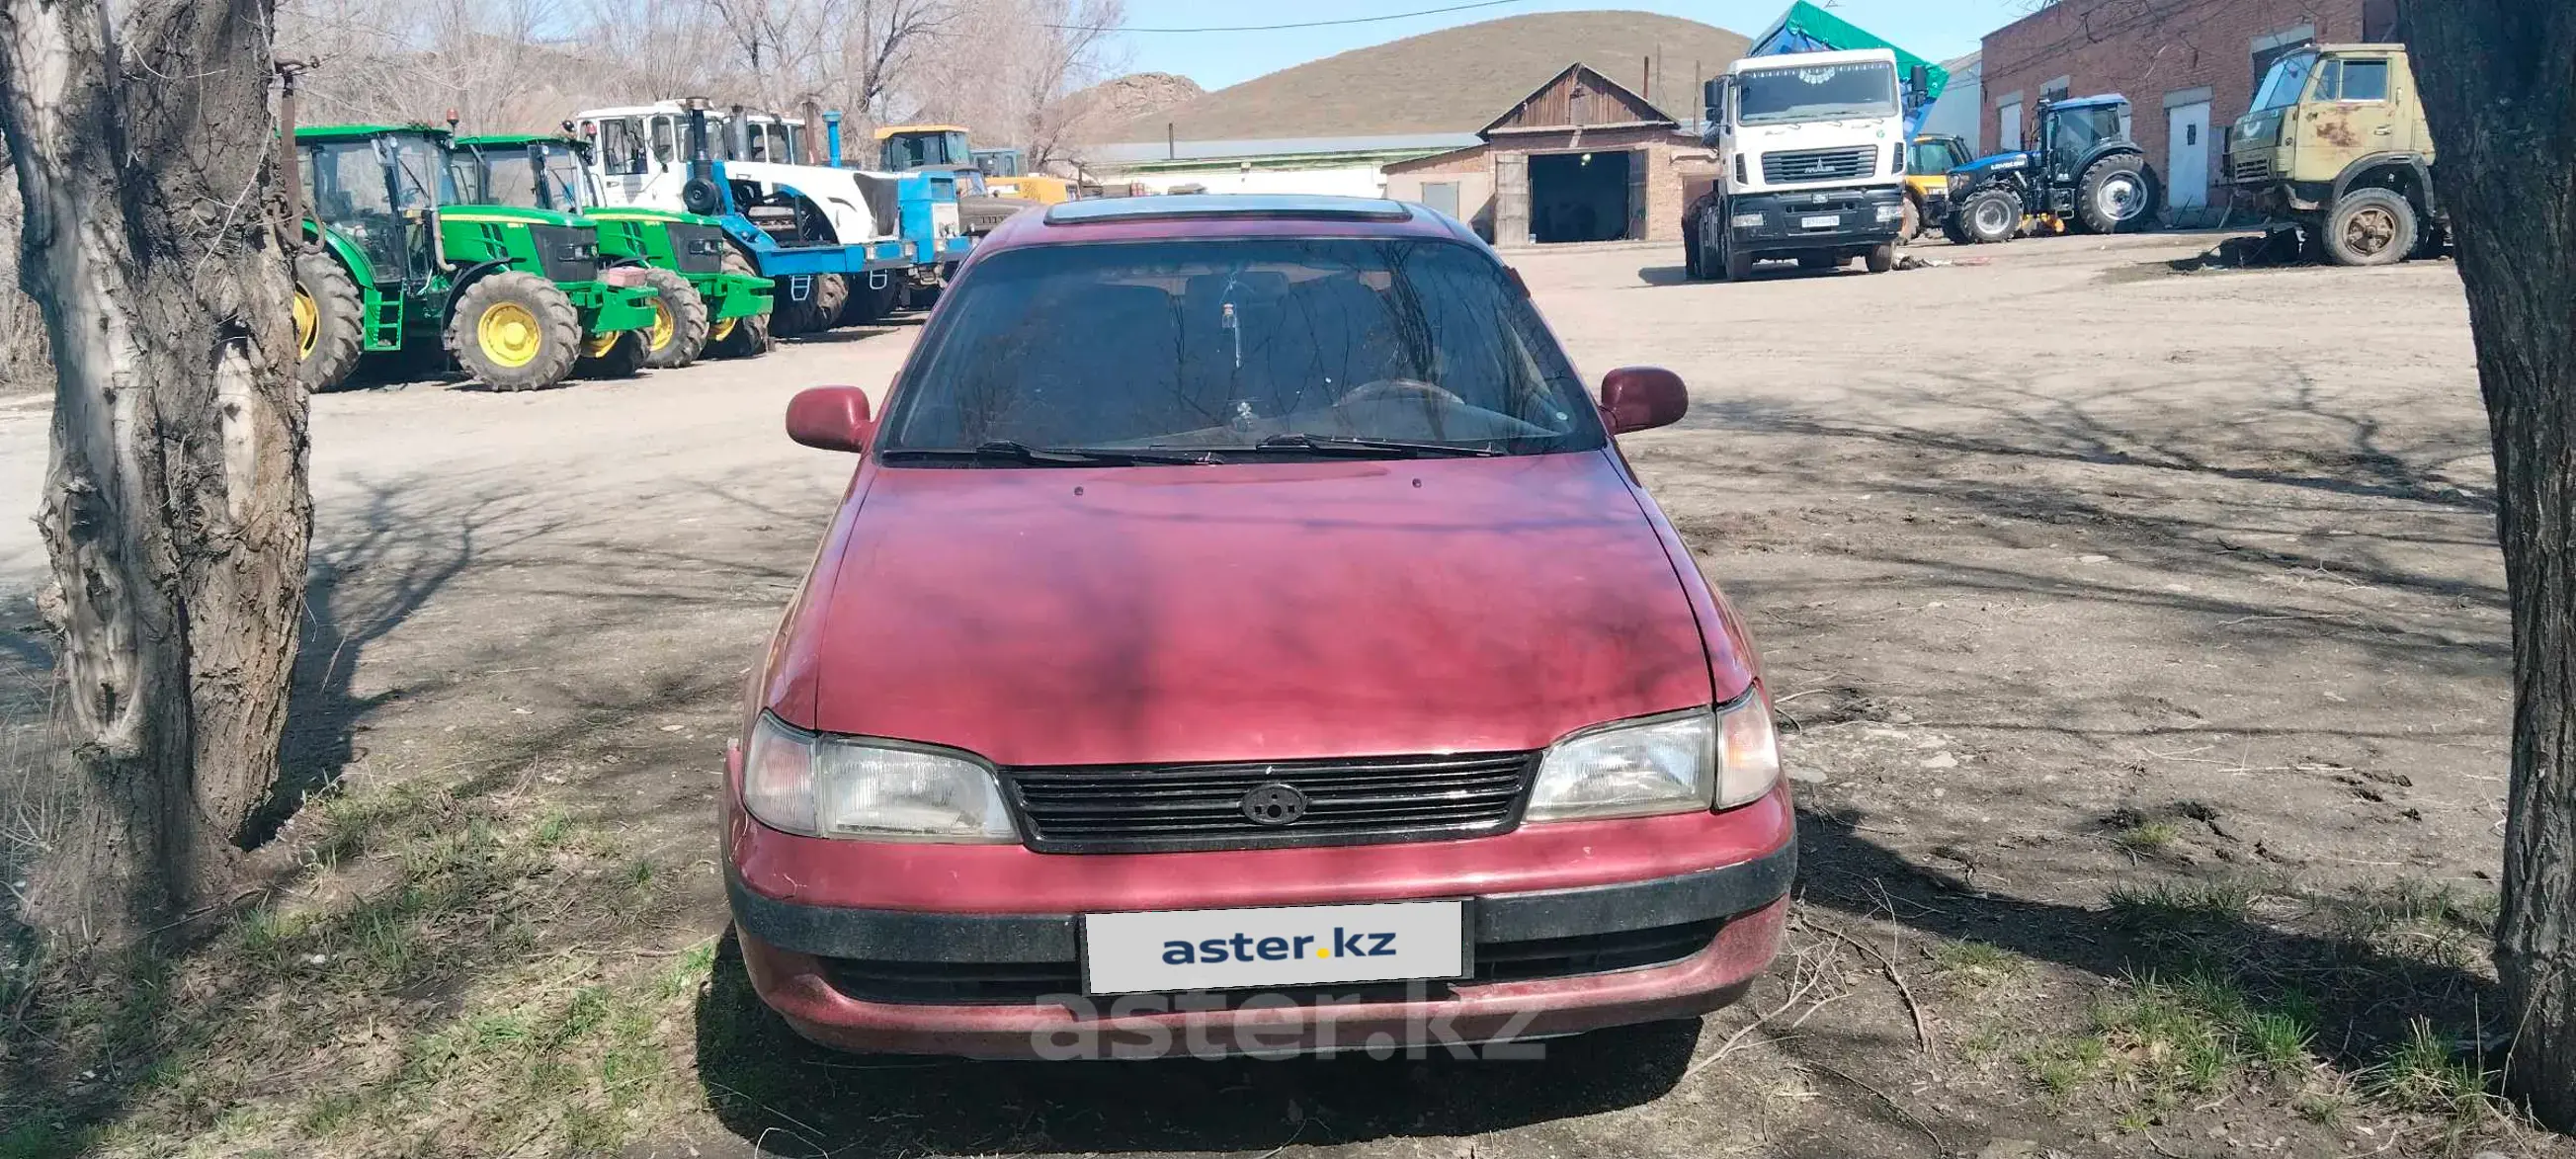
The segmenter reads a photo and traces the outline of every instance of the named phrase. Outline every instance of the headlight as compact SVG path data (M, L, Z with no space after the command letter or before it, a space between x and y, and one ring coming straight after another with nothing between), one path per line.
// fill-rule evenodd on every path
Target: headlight
M1948 190L1954 195L1963 192L1970 183L1971 179L1967 175L1957 174L1952 174L1947 179Z
M891 742L829 737L803 732L763 714L753 731L744 754L743 804L754 817L773 828L808 836L864 840L963 843L1016 843L1019 839L989 766L954 751Z
M1543 757L1524 820L1536 822L1657 815L1736 807L1759 799L1771 791L1781 771L1767 700L1757 691L1722 712L1703 709L1616 723L1572 735L1552 746Z

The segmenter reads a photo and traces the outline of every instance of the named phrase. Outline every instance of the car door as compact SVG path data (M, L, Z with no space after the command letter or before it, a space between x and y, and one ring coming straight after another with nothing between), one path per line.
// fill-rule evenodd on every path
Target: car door
M2398 148L2390 104L2391 62L2386 56L2336 56L2320 63L2313 78L2308 99L2300 108L2299 152L2302 175L2312 180L2328 180L2362 157Z

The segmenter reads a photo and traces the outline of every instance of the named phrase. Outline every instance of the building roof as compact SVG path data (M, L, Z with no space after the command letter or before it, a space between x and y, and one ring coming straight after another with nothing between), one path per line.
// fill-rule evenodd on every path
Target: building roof
M1673 127L1677 121L1631 90L1578 61L1565 67L1478 130L1478 136L1488 139L1498 131L1524 131L1612 125L1653 124ZM1606 97L1620 113L1608 119L1587 118L1578 101L1554 100L1561 92L1569 96L1584 94Z
M1743 53L1749 41L1737 33L1682 18L1635 11L1570 11L1532 13L1434 31L1313 61L1238 84L1099 133L1103 142L1165 144L1167 133L1183 142L1247 142L1292 139L1397 138L1450 149L1578 60L1665 107L1694 107L1696 77L1717 75Z

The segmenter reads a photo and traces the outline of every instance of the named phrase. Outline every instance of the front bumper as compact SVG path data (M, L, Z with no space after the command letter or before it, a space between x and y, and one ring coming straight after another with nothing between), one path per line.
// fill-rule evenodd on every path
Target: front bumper
M586 334L596 335L644 329L652 325L655 319L652 302L656 294L650 287L619 287L600 282L561 283L577 313Z
M1019 846L886 845L797 838L752 823L735 803L727 807L728 894L750 977L761 998L807 1038L842 1049L1007 1058L1141 1057L1158 1054L1297 1053L1520 1040L1703 1013L1734 1001L1776 955L1795 866L1792 814L1785 790L1728 813L1530 826L1499 836L1447 842L1160 854L1037 854ZM1080 914L1465 897L1477 976L1455 981L1291 989L1282 994L1083 995Z
M1858 251L1894 241L1901 231L1904 194L1902 186L1878 187L1732 195L1723 202L1734 247L1755 254L1798 251L1833 250Z
M714 273L689 276L689 280L709 307L711 322L767 314L773 307L773 282L769 279L750 275Z

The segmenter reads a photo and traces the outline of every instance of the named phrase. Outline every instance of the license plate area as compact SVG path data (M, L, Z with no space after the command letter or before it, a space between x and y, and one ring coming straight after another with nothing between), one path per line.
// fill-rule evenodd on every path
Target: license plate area
M1091 914L1082 918L1081 943L1085 993L1108 994L1290 988L1384 982L1456 980L1471 976L1473 965L1465 900Z
M1841 220L1840 215L1816 215L1802 217L1801 222L1802 228L1812 230L1837 228Z

